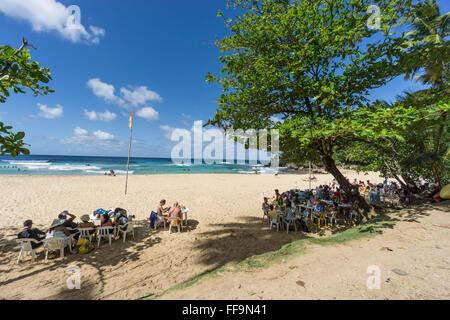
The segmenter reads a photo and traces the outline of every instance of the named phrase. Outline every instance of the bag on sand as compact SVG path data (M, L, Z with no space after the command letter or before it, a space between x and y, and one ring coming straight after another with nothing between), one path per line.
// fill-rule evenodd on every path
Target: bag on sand
M152 210L150 217L150 228L154 228L156 219L157 217L157 213L153 211Z
M81 254L86 254L93 250L95 247L88 239L82 238L83 239L79 239L77 243L78 251Z

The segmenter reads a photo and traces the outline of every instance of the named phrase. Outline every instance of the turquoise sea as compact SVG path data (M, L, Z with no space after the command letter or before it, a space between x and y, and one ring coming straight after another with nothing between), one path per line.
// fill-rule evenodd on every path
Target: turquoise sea
M0 156L0 174L37 175L103 175L111 169L118 175L126 174L127 157L121 157L60 156L56 155L22 155L15 158L8 156ZM216 164L207 164L205 163L196 165L193 160L185 164L174 164L170 158L130 158L129 174L135 175L156 174L186 174L209 173L234 174L253 174L257 167L260 174L274 174L278 169L266 167L262 164L253 165L248 163L244 164L233 163L224 161Z

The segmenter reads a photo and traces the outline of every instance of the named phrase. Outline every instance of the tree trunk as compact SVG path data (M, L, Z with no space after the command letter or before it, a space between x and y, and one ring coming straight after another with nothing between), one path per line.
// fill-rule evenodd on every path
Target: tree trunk
M318 151L320 157L327 171L336 179L344 193L348 198L354 207L358 209L366 216L370 212L370 207L364 198L360 194L358 188L354 188L352 184L347 180L337 167L334 160L330 155L324 154L322 152Z
M405 182L406 182L407 186L408 189L413 193L419 193L420 191L410 176L406 174L402 174L402 177Z

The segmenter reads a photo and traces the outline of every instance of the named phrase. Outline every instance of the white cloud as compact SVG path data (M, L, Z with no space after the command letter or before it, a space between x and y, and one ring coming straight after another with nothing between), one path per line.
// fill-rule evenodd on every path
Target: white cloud
M63 114L63 108L61 105L57 104L55 108L51 108L46 105L45 105L38 103L37 105L39 106L40 112L37 116L38 117L40 117L48 119L55 119L60 118Z
M182 113L182 117L186 119L191 119L192 116L191 115Z
M59 139L60 143L65 144L83 145L83 146L95 148L104 148L108 150L117 150L125 147L125 143L116 140L113 134L99 130L96 131L91 134L86 130L77 126L72 133L75 134L71 137L66 139Z
M116 114L111 112L108 110L107 110L104 112L103 113L94 111L88 111L86 108L84 111L85 115L89 120L94 121L101 121L108 122L114 120L117 116Z
M102 81L98 78L94 78L87 81L87 85L97 97L104 99L107 103L114 103L123 108L129 109L138 107L146 105L149 102L162 102L163 100L161 96L156 92L148 89L146 86L134 87L129 86L120 88L120 96L115 94L115 87L111 84L106 83Z
M116 102L118 101L118 97L113 93L115 89L113 85L103 82L98 78L94 78L89 80L88 79L87 85L93 92L97 97L105 99L108 102Z
M159 120L159 113L156 111L151 107L146 107L137 111L136 115L139 117L146 119L148 121L155 121Z
M99 130L98 130L93 133L94 137L100 140L114 140L114 135L110 134L110 133Z
M74 135L79 136L84 136L88 135L88 131L79 127L76 127L74 130Z
M0 11L10 17L26 21L31 24L33 30L37 32L57 31L63 38L75 43L83 41L94 43L98 43L105 34L105 30L101 28L93 26L89 26L90 33L81 23L75 26L69 21L73 21L72 12L63 4L55 0L0 0ZM80 10L82 16L82 10Z
M161 102L162 100L161 96L157 93L153 91L148 89L144 85L130 90L123 88L120 89L122 95L124 99L134 107L145 104L148 102Z

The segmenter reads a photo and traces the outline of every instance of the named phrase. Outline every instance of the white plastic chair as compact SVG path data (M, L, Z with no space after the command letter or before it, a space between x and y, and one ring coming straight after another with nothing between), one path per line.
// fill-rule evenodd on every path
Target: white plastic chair
M170 217L168 218L169 228L169 234L171 234L172 226L176 227L178 228L178 232L181 232L181 226L182 220L181 218L177 217ZM181 223L177 223L180 222L181 222Z
M264 210L263 208L262 212L263 210L263 222L265 218L268 214L269 210Z
M100 245L101 239L104 238L108 238L109 240L109 244L111 247L112 238L115 228L111 226L106 226L108 227L99 227L97 228L98 234L98 248ZM111 231L112 229L112 233Z
M41 243L41 241L38 241L34 239L26 238L21 238L16 240L19 242L21 246L21 250L20 250L17 262L17 264L19 263L23 254L24 256L30 253L31 257L31 262L34 262L36 255L36 249L38 248L34 249L32 247L32 243Z
M284 223L286 227L287 233L289 233L289 231L290 225L293 225L296 232L297 232L297 227L296 222L297 218L293 217L286 217L284 218L283 219Z
M333 227L333 220L335 225L336 223L337 225L337 218L336 220L337 211L333 210L331 212L330 210L328 217L330 221L331 227Z
M47 261L48 257L48 252L51 251L55 251L59 250L60 252L60 257L64 259L64 251L65 247L69 245L69 244L72 240L72 238L52 237L41 240L44 242L45 257L45 261ZM69 247L71 251L71 244Z
M78 228L78 230L80 233L79 239L80 238L89 238L89 241L92 242L92 236L95 234L90 232L96 229L94 228Z
M183 206L182 205L181 211L184 217L184 218L182 222L184 222L184 225L187 225L187 215L189 211L189 208L187 208Z
M355 218L358 218L359 214L357 210L353 209L350 211L350 219L353 219L353 215Z
M269 224L270 231L274 225L276 225L278 233L281 222L280 219L280 214L276 213L272 214L270 214L270 226Z
M126 239L126 235L131 232L134 240L134 223L133 221L129 221L129 222L122 226L119 226L118 229L119 233L122 233L123 235L123 243L125 243ZM126 230L123 229L127 228L126 229Z

